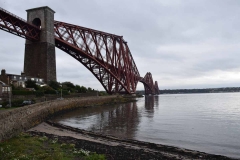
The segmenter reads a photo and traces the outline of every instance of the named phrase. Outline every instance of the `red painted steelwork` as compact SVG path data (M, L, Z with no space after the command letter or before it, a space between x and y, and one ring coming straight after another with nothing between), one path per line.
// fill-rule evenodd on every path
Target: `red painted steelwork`
M142 82L144 85L145 91L145 95L154 95L155 93L154 85L152 77L152 74L150 72L146 72L148 73L144 76L145 77L141 79L140 82Z
M158 83L159 82L155 81L154 90L155 88L155 94L158 94L156 95L160 94L159 87L158 88Z
M109 94L120 93L125 93L132 94L136 92L136 88L138 81L142 82L144 85L146 94L159 94L159 91L157 81L153 84L152 76L150 72L147 73L144 78L140 77L138 70L127 44L124 40L122 36L118 36L113 34L103 32L66 23L57 21L54 22L55 36L55 45L62 50L67 53L74 58L84 65L100 82L105 89ZM33 25L28 23L24 20L1 8L0 9L0 29L11 33L26 39L33 41L38 41L41 30L37 27Z
M98 79L105 89L109 94L120 93L126 93L130 94L135 93L138 80L140 76L136 65L129 49L126 41L124 41L123 37L83 27L65 23L63 22L55 21L54 28L55 26L55 45L59 48L64 51L84 65Z
M9 12L0 7L0 29L11 33L26 39L33 41L38 41L40 37L40 29L35 26L28 23L24 20Z

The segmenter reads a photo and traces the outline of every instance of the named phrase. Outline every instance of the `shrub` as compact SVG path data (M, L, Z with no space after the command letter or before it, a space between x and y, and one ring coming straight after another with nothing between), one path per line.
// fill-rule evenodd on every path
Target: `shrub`
M36 93L33 91L19 90L13 90L12 93L14 95L33 95Z
M43 93L46 94L56 94L58 93L54 90L47 90Z
M15 100L11 101L11 106L14 107L18 107L22 106L23 100L21 99L17 99L19 100ZM5 101L2 103L3 107L6 107L9 103L9 101Z
M110 95L105 91L101 91L97 94L99 94L99 96L105 96Z
M42 91L36 91L35 93L36 97L40 97L44 96L44 92Z
M44 86L39 89L43 92L45 93L43 94L57 94L57 93L52 87L48 86Z
M62 90L62 94L65 95L69 95L69 91L67 90ZM61 94L61 89L59 93Z

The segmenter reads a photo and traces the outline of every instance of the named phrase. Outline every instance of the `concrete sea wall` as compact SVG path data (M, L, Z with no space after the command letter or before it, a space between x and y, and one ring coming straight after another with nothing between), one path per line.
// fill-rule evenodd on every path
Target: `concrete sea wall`
M85 106L89 106L99 104L110 103L116 101L121 98L119 98L115 96L107 96L105 97L97 97L75 98L71 98L67 99L50 101L38 103L31 105L23 107L10 110L2 111L4 110L0 111L0 141L10 138L15 135L19 134L20 132L25 131L38 124L48 119L52 116L56 114L62 113L66 111Z

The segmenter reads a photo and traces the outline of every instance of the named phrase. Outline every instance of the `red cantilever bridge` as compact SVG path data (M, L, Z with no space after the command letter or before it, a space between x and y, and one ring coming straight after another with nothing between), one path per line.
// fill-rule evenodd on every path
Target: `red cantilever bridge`
M53 39L56 47L62 50L80 62L97 78L108 94L122 93L133 94L136 92L137 83L140 81L144 84L145 94L159 94L158 82L153 83L152 74L149 72L143 77L141 77L126 41L120 36L75 25L53 20ZM33 21L26 21L19 17L1 8L0 9L0 29L21 37L26 39L26 42L36 43L41 40L42 34L40 33L44 32L44 28L49 25L40 23L45 20L38 18L39 11ZM57 79L42 76L48 81ZM44 9L43 13L45 13L47 7L36 8L39 9ZM32 15L28 15L28 19L30 19ZM25 74L27 69L24 65ZM32 52L30 56L35 56ZM55 55L55 49L54 51L54 57ZM27 76L33 76L32 74ZM26 51L25 56L26 58Z

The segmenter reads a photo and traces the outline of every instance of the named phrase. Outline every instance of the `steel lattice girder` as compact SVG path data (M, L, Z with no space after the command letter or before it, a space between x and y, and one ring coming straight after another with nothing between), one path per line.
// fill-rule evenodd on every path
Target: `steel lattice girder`
M93 73L94 76L98 79L105 89L109 94L117 93L121 93L121 92L130 94L135 93L137 84L140 76L136 65L127 44L123 39L123 37L91 29L69 24L63 22L55 21L54 28L55 26L55 42L57 47L66 52L80 62Z
M154 90L155 88L155 94L160 94L159 87L158 88L158 83L159 82L155 81Z
M144 85L145 91L145 95L149 95L150 94L154 95L155 93L155 88L153 83L152 74L149 72L147 72L145 76L139 81L142 82Z
M130 94L135 93L138 80L144 84L146 94L159 94L155 91L159 91L158 86L156 81L154 86L153 83L152 76L150 72L147 73L144 78L141 78L136 65L129 49L126 41L124 41L123 37L91 29L69 24L63 22L55 21L54 27L55 31L55 42L56 46L70 55L76 59L92 72L94 76L98 79L108 93L112 94L115 93L121 93L121 92ZM39 41L41 29L29 23L17 16L5 10L0 7L0 29L32 41Z
M0 7L0 29L11 33L26 39L33 41L38 41L40 37L40 29L35 26L28 23L24 20L9 12Z

